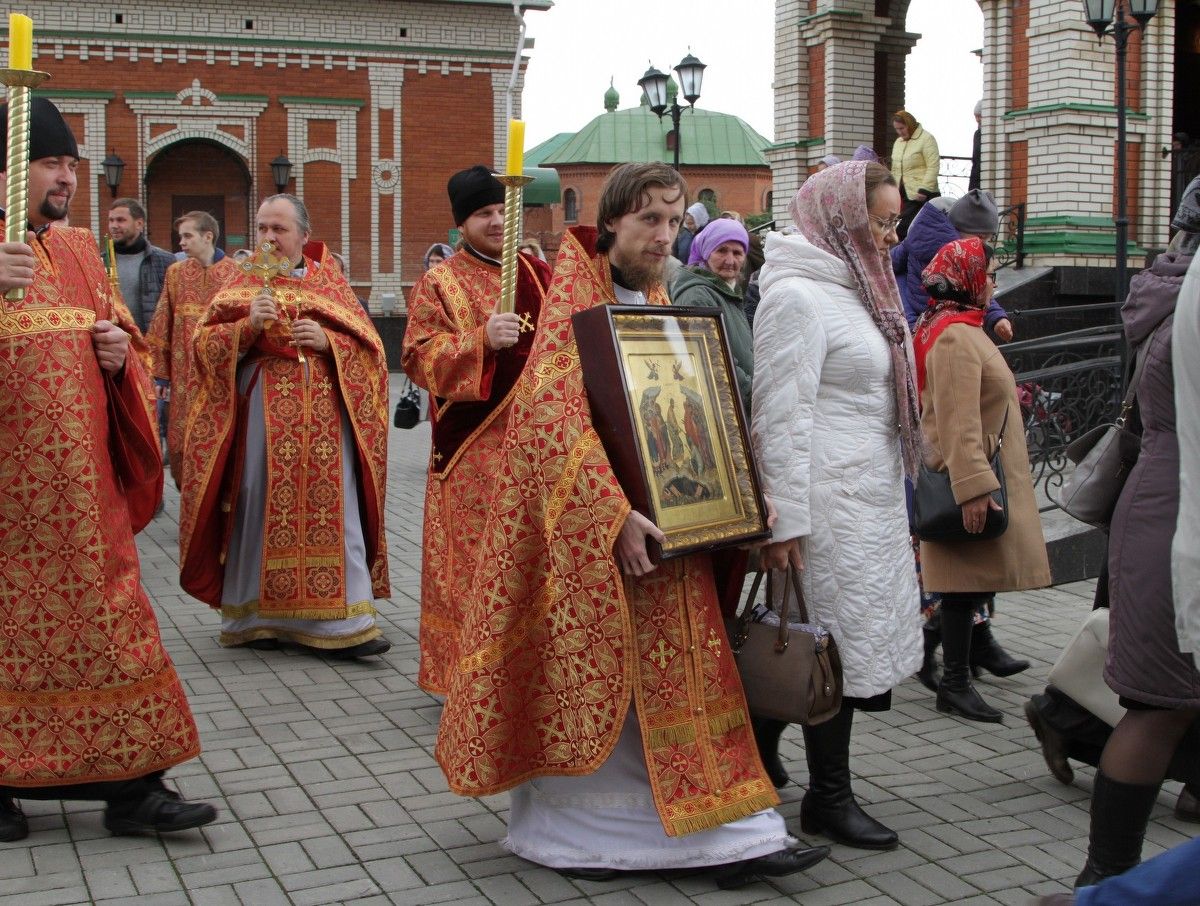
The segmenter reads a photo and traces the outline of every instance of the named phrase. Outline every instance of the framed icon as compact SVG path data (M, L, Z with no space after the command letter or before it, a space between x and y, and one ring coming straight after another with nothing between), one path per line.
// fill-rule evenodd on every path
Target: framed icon
M654 554L664 559L769 537L765 509L725 333L722 313L717 309L658 306L598 306L572 316L593 422L630 503L662 529L668 540Z

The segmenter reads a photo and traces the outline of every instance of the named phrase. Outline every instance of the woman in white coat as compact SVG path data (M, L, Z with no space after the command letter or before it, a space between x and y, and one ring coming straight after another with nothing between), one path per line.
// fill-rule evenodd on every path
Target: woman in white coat
M865 813L855 801L850 782L849 747L854 710L888 710L892 688L921 666L922 652L918 589L909 536L904 487L904 474L915 474L921 448L911 340L887 252L895 237L902 200L890 171L875 162L846 162L811 176L792 200L791 212L800 233L769 235L760 280L763 292L755 323L752 435L765 490L779 514L763 562L772 568L801 567L810 617L830 630L839 646L844 668L844 705L838 716L823 725L803 727L810 780L800 813L804 833L823 833L844 844L865 849L894 849L898 835Z

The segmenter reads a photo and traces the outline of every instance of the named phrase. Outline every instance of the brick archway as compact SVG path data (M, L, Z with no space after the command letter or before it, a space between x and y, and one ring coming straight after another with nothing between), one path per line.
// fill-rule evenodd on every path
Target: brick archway
M177 217L189 210L206 210L216 217L223 230L217 246L229 252L254 244L250 234L251 174L244 159L220 143L206 139L188 139L171 144L155 154L147 166L144 191L150 239L155 244L174 252L178 247L172 224Z

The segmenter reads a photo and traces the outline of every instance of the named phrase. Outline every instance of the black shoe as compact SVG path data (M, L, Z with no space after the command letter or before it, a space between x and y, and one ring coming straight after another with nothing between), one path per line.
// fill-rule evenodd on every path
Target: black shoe
M597 868L569 867L553 869L566 878L596 882L602 882L614 880L623 873L616 869Z
M323 653L333 658L349 660L372 656L381 655L390 650L391 644L386 638L380 636L350 647L331 649L321 649Z
M10 797L0 797L0 842L14 842L25 839L29 834L28 822L22 810Z
M1067 739L1045 721L1032 699L1025 702L1024 711L1028 722L1041 746L1043 756L1050 773L1065 786L1073 782L1073 770L1069 763L1067 753Z
M1098 769L1095 776L1091 808L1091 815L1087 861L1075 884L1075 888L1089 886L1107 878L1122 874L1137 865L1140 861L1143 839L1161 784L1141 785L1114 781Z
M1006 677L1022 672L1030 667L1030 661L1014 658L1002 649L993 636L991 629L991 619L974 626L971 642L970 661L973 670L981 668L999 677Z
M931 691L936 693L939 680L939 674L937 658L937 650L941 643L940 621L935 616L925 623L923 628L924 650L923 664L916 675L922 685Z
M845 706L835 717L819 725L803 727L806 755L809 768L809 788L801 803L801 826L804 834L822 834L844 845L867 850L890 850L898 847L898 834L871 817L859 806L852 791L849 764L849 748L854 709Z
M784 787L790 782L790 778L778 754L779 741L782 733L788 724L783 721L752 717L751 724L757 748L765 770L770 780L777 789Z
M718 888L725 890L737 889L752 883L762 877L780 877L810 868L826 858L830 853L830 848L826 846L814 847L790 847L766 855L729 864L718 869L714 876Z
M948 663L943 675L937 691L936 707L939 712L953 714L974 721L993 723L1003 723L1003 714L987 704L970 681L967 665L953 665Z
M217 816L217 810L212 805L205 803L190 803L164 789L153 789L142 798L131 803L110 803L104 813L104 827L114 835L134 835L144 833L159 833L181 831L195 828L211 823Z

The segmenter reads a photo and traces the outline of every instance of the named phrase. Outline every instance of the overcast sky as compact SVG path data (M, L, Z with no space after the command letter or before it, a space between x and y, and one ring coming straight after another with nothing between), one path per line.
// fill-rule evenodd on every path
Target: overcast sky
M774 139L772 87L774 36L774 0L558 0L549 12L527 12L528 35L536 39L527 74L523 101L529 148L558 132L577 131L603 111L603 95L612 76L624 109L637 103L640 91L636 83L650 63L667 72L690 51L707 64L699 107L739 115L768 139ZM923 35L908 61L907 96L909 109L938 139L942 154L968 156L975 126L972 111L981 91L982 65L971 51L982 46L983 19L977 0L912 0L906 29Z

